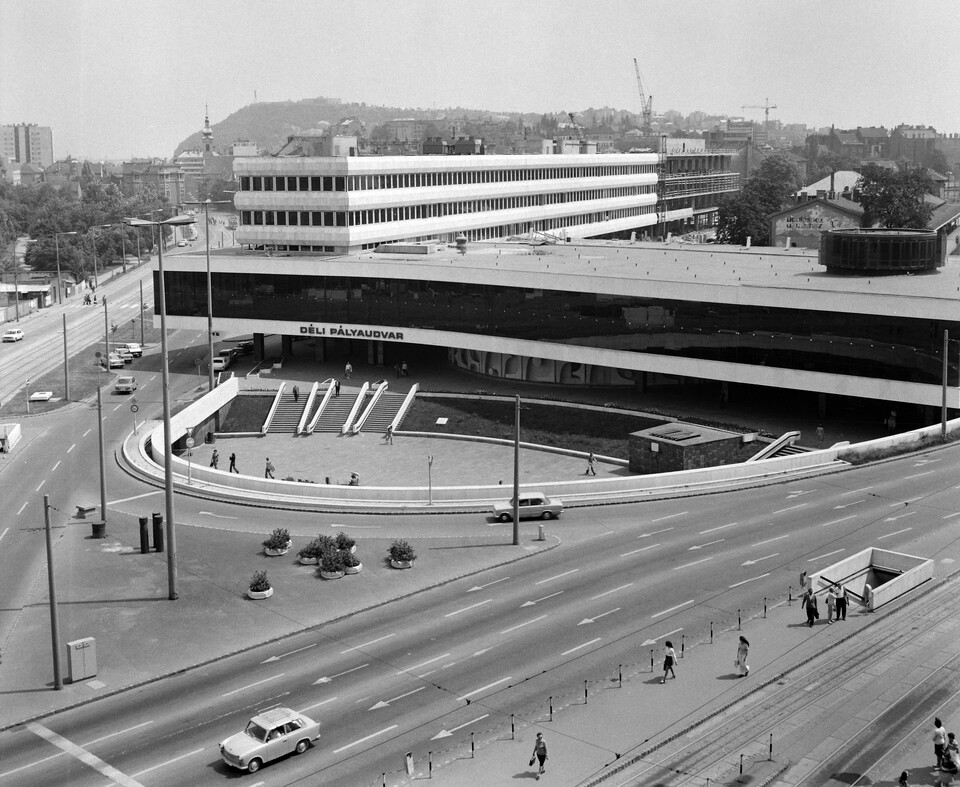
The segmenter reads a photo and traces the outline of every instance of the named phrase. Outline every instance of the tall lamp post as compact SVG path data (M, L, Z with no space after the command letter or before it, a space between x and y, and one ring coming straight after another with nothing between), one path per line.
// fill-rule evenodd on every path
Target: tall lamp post
M214 375L212 363L213 359L213 335L212 292L212 281L210 257L210 238L209 205L230 204L230 201L211 201L209 198L202 202L188 202L183 204L194 205L202 205L204 210L205 226L206 274L207 298L208 370L208 383L210 392L214 387Z
M160 228L160 241L158 245L158 273L159 285L158 296L160 313L162 382L162 405L164 452L164 479L168 568L168 598L174 601L178 598L174 512L172 457L172 438L169 378L168 348L166 326L165 286L162 253L164 226L175 226L195 223L195 219L190 216L179 215L166 220L152 221L134 218L125 219L126 223L132 226L151 226Z
M64 235L78 235L77 231L70 231L66 232L54 232L55 238L57 272L57 283L58 303L62 303L63 299L63 293L61 273L59 251L59 236Z

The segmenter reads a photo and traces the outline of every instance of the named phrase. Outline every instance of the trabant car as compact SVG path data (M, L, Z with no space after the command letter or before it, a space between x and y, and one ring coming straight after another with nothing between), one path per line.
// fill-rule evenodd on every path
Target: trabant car
M519 519L541 518L547 520L561 516L563 505L561 501L548 498L543 492L524 492L519 495ZM512 499L495 505L492 513L496 519L502 522L512 521L514 504Z
M285 707L277 707L254 716L247 724L243 731L228 738L220 743L220 749L224 762L232 767L253 773L259 770L263 764L295 752L299 754L304 752L320 737L319 723L300 713Z
M3 333L2 340L4 342L15 342L20 341L24 338L24 334L21 329L11 328L13 329L8 329Z

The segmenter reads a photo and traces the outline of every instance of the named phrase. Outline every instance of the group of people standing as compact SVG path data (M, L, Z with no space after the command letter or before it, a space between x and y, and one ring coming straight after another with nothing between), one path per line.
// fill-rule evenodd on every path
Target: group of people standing
M960 770L960 748L953 733L947 733L940 718L936 717L934 721L934 731L932 737L936 762L933 771L939 775L936 784L946 787L952 784L953 778ZM905 771L901 777L901 781L908 775Z
M827 623L831 624L835 621L845 621L847 612L849 597L849 590L837 583L830 583L826 596L826 601L828 616ZM803 595L801 599L801 606L806 613L807 625L811 627L820 616L817 597L810 580L804 571L800 578Z

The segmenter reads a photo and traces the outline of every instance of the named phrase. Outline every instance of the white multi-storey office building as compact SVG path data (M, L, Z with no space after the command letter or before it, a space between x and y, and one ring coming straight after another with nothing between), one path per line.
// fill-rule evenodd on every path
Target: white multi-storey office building
M290 251L349 253L370 249L387 242L435 239L450 242L462 235L471 242L541 231L561 238L578 239L653 227L657 222L657 153L634 154L588 154L352 157L260 157L235 160L234 169L240 185L234 202L241 215L237 241L250 247Z

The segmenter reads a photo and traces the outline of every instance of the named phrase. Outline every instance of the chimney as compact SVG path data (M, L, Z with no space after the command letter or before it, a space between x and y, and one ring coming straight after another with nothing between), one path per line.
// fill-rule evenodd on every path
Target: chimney
M831 196L835 191L835 171L831 171L830 178L830 188Z

